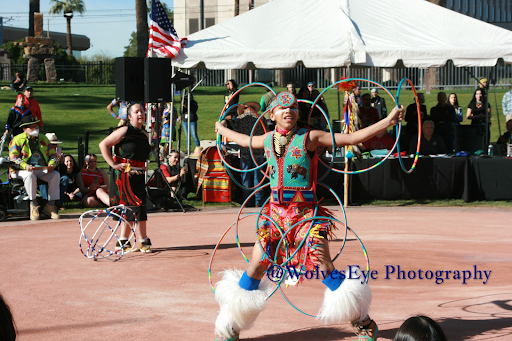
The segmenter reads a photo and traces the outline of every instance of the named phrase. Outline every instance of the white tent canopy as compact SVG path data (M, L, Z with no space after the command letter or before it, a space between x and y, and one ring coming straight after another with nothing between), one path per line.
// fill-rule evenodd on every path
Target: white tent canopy
M501 57L506 63L512 63L512 32L433 4L423 0L275 0L227 21L190 35L188 44L173 61L174 66L185 68L205 67L209 69L238 69L255 68L274 69L293 68L300 61L308 68L340 67L351 64L367 66L394 67L400 59L406 67L435 67L444 66L448 60L452 60L455 66L494 66Z

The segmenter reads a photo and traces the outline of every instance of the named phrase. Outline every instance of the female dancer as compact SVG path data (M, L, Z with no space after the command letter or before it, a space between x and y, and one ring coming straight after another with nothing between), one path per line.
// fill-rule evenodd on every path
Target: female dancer
M250 147L264 150L268 162L271 192L270 204L265 207L263 212L279 224L279 229L268 220L258 231L259 239L254 246L252 259L246 272L229 270L224 272L224 278L216 284L215 295L220 305L220 313L217 319L215 331L220 340L238 340L240 331L250 325L264 308L267 289L264 284L260 289L260 282L271 263L263 257L263 248L273 257L277 254L278 263L288 256L282 245L277 248L281 235L281 231L287 231L290 227L303 220L315 216L331 216L327 210L317 205L316 192L317 147L332 147L332 137L330 133L318 130L297 129L299 111L295 95L281 91L270 105L270 117L276 124L276 130L263 135L250 137L230 130L221 122L216 122L216 132L232 140L242 147ZM296 225L293 232L287 233L286 238L289 254L296 252L294 257L288 264L292 266L305 266L305 271L317 268L328 276L322 281L327 287L323 305L317 317L327 322L351 322L360 340L376 340L377 324L367 316L372 295L367 285L357 275L353 274L345 279L343 273L335 270L329 252L327 238L330 234L331 224L328 220L318 219L314 223L316 227L307 234L311 221ZM395 124L397 119L402 119L403 109L395 108L387 117L368 127L351 134L335 134L335 146L355 145L367 140L381 131ZM310 237L312 241L301 246L302 239ZM318 207L316 213L313 207Z
M130 230L128 226L123 225L120 240L116 248L123 248L125 252L136 251L151 253L151 242L146 233L146 223L147 219L145 181L146 162L149 158L150 148L148 133L142 129L145 118L145 113L143 107L137 103L131 105L128 109L128 115L129 123L125 126L119 128L103 140L99 145L100 149L105 160L112 168L110 188L110 202L112 206L123 204L131 209L127 214L126 218L133 226L136 218L138 222L137 230L140 238L140 249L132 248L128 240ZM111 148L115 146L115 155L111 155Z

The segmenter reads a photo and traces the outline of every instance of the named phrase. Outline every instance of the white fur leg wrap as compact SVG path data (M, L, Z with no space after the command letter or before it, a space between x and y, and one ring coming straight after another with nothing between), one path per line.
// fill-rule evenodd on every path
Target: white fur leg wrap
M220 306L220 312L217 318L215 326L215 333L220 336L233 337L243 329L248 328L256 319L260 312L264 310L266 302L265 298L268 296L271 285L270 281L264 277L260 283L258 290L249 291L240 287L239 281L244 272L240 270L224 270L222 280L217 283L215 287L215 297Z
M337 290L332 291L328 288L326 289L322 306L316 318L322 320L326 323L337 323L359 321L364 319L368 315L370 307L372 295L369 287L366 283L361 284L363 277L355 278L346 278ZM346 275L349 272L345 271Z

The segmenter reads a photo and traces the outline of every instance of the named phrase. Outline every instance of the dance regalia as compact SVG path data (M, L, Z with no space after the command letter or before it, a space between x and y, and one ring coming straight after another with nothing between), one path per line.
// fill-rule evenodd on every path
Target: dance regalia
M140 129L128 124L128 128L125 134L119 143L114 147L116 155L114 161L120 163L125 163L129 164L130 169L124 172L112 169L110 185L110 202L112 206L123 204L128 207L133 211L127 210L127 221L133 221L135 215L138 221L143 221L147 220L146 204L145 177L144 172L145 161L149 159L150 147L146 134Z
M316 196L317 168L318 157L316 151L312 153L307 150L306 143L309 131L305 129L299 129L292 137L285 147L281 157L277 157L274 146L275 132L268 135L264 142L265 154L268 162L271 192L269 205L262 212L269 216L279 225L279 230L271 220L266 220L258 230L258 236L267 254L274 260L277 251L278 256L276 260L277 264L281 264L292 255L296 253L287 265L294 266L303 270L312 270L316 267L309 255L314 251L314 246L321 239L332 236L331 231L334 225L328 220L316 219L297 224L301 221L312 217L331 217L330 212L318 205ZM277 250L277 247L282 236L280 230L285 233L296 224L292 231L287 233L285 239ZM295 253L301 241L307 239L301 248ZM266 258L263 265L270 266L270 261ZM308 234L312 223L313 227Z

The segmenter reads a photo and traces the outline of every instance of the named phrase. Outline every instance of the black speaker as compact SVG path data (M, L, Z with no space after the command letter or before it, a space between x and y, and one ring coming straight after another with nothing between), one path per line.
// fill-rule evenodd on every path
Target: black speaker
M144 61L144 101L148 103L170 102L171 98L171 58L146 58Z
M466 151L472 154L478 150L484 150L484 138L485 132L483 126L473 125L455 125L455 152Z
M121 57L115 59L115 72L116 94L116 101L133 101L142 102L144 99L144 58L130 57Z

